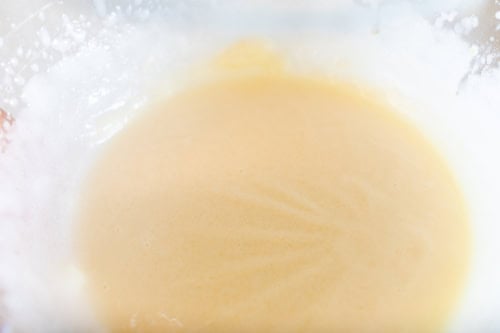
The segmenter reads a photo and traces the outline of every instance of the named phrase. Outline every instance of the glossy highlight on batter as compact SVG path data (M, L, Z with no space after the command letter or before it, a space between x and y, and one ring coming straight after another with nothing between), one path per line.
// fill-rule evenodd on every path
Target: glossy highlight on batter
M444 160L421 133L392 110L351 87L313 77L299 76L283 70L277 56L257 45L242 44L227 52L212 64L213 79L190 87L148 109L108 143L88 175L80 203L76 232L78 255L94 311L106 330L117 332L442 332L456 304L467 270L470 238L465 204L459 188Z

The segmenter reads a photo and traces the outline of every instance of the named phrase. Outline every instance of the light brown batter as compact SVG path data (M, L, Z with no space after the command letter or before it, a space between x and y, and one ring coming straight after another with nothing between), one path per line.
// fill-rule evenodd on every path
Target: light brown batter
M420 133L390 110L360 96L355 90L277 71L272 73L227 77L189 89L147 111L110 142L90 173L82 199L77 233L79 257L96 313L108 329L117 332L441 332L456 302L466 270L469 248L468 224L463 200L458 187L442 159Z

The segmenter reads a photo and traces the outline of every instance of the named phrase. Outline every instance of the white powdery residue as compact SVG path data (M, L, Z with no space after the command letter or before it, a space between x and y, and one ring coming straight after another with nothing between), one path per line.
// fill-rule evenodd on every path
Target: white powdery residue
M54 39L51 44L52 48L57 51L64 55L65 53L69 51L71 47L71 43L69 40L65 39Z
M374 8L380 5L383 1L384 0L355 0L355 2L363 6L368 6Z
M63 14L62 16L62 20L63 26L66 31L70 31L73 30L73 24L69 18L66 14Z
M65 260L70 251L60 243L66 242L66 229L71 227L69 219L61 217L66 205L62 200L70 191L66 189L72 178L69 169L77 170L78 158L73 152L83 153L85 149L80 147L75 136L84 135L88 118L80 115L96 112L95 108L81 108L81 100L87 96L84 87L93 88L98 84L89 79L94 75L102 75L104 66L91 66L97 62L113 62L113 58L105 58L95 53L88 59L90 64L84 61L72 63L68 61L59 71L50 58L58 58L57 51L63 53L63 60L70 59L74 55L67 52L73 41L85 41L85 31L79 31L77 26L70 27L68 34L63 33L68 20L55 27L56 22L47 20L47 25L32 33L37 40L30 45L18 43L13 47L10 55L3 58L3 72L7 74L0 82L2 105L9 110L23 110L16 115L16 125L8 132L13 136L5 155L0 156L0 174L9 176L0 178L0 284L10 295L6 305L11 316L8 324L12 331L66 332L75 330L92 332L101 331L92 326L93 318L82 318L85 314L85 297L78 293L82 282L80 277ZM6 220L1 213L13 211L12 218ZM121 68L106 74L112 78L114 74L123 72ZM59 274L61 266L71 268ZM25 46L16 50L17 45ZM22 256L15 254L18 249ZM54 189L63 193L58 195ZM14 203L3 198L10 198ZM27 53L33 48L32 54Z
M93 105L103 98L107 96L110 92L110 89L105 86L107 85L98 85L98 88L89 95L88 100L88 105Z
M480 76L472 76L469 83L462 92L460 107L455 112L455 119L456 125L462 126L463 144L462 148L470 158L462 164L470 165L471 185L467 190L471 217L475 239L473 258L470 271L469 284L457 324L453 333L484 332L500 332L500 321L497 314L500 310L499 288L498 283L500 276L500 267L496 262L499 250L498 237L500 226L498 222L498 198L500 194L500 179L497 174L500 166L500 157L497 153L499 138L498 126L500 119L497 107L500 103L500 96L498 92L498 84L500 80L500 73L497 69L484 73Z
M148 101L150 100L145 96L144 96L138 100L134 104L133 102L132 108L135 110L137 110L145 106Z
M445 24L450 23L451 23L457 18L458 14L459 13L455 10L451 10L453 11L443 12L436 18L435 23L436 27L441 28L445 26Z
M42 50L40 54L42 59L47 60L51 59L50 58L48 52L46 50Z
M465 17L460 20L455 26L454 29L457 34L463 35L467 35L469 34L475 29L479 26L479 19L477 16L473 15L471 16Z
M130 3L127 7L126 11L127 15L131 15L133 11L133 8L131 4Z
M4 41L2 37L0 37L0 48L2 48L4 43Z
M144 20L145 20L149 18L151 13L150 12L148 9L142 9L138 11L138 15L139 19Z
M35 73L39 72L40 69L38 64L35 63L30 66L31 70Z
M20 76L16 76L14 79L14 81L17 85L21 86L25 84L26 81L25 81L24 77Z
M49 33L47 29L43 26L42 26L38 32L38 35L43 46L48 47L51 45L51 38Z
M84 16L80 16L80 20L71 21L69 17L67 15L63 15L62 18L63 22L63 26L65 30L65 34L78 44L82 44L85 41L87 33L86 32L81 26L85 24L85 20Z
M81 44L86 40L87 34L85 30L78 28L75 29L70 32L70 33L72 37L76 43Z
M486 65L490 66L491 65L492 65L497 56L498 55L492 54L487 54L485 57L485 61Z
M107 16L104 22L104 24L106 27L111 29L111 28L117 24L119 18L116 12L114 11Z
M469 50L471 57L476 57L479 53L479 51L480 49L478 45L477 45L474 44L470 46Z
M19 100L16 98L12 98L8 100L7 101L8 105L12 106L10 107L15 107L19 104Z
M93 0L93 3L97 13L99 15L102 17L106 16L107 12L107 9L106 0Z
M500 20L500 11L497 11L495 14L495 18L498 20Z
M5 66L4 69L5 73L6 73L9 75L5 78L8 79L10 78L10 76L15 75L15 70L12 68L16 66L13 66L11 63L11 66Z

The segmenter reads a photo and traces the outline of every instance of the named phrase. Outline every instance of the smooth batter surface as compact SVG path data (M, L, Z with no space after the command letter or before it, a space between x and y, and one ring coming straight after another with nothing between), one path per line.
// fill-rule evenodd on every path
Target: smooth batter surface
M79 255L94 309L106 328L114 332L440 332L456 302L465 274L469 248L469 236L464 203L456 183L442 159L420 133L392 112L359 96L356 91L312 79L274 73L221 79L195 87L151 108L111 141L90 173L82 199L77 234Z

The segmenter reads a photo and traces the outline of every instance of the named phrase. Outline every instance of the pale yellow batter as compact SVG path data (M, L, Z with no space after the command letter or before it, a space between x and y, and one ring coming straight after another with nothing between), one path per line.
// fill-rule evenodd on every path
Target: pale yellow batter
M148 110L110 142L90 173L81 202L77 235L79 256L94 309L106 328L114 332L430 332L441 331L456 303L466 270L469 248L468 224L463 200L458 187L443 160L420 133L391 110L361 96L356 90L317 79L296 76L274 68L270 59L258 56L255 64L226 61L225 74L197 86L193 86ZM232 68L238 68L238 75L228 75ZM259 70L240 71L244 66Z

